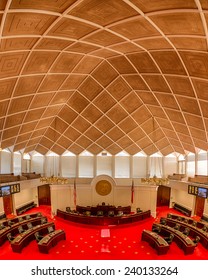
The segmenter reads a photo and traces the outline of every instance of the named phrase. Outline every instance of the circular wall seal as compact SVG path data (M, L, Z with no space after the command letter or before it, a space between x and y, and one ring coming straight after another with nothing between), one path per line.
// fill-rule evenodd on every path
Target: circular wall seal
M96 185L96 192L100 195L104 196L109 194L111 192L112 188L111 183L109 181L105 180L100 180Z

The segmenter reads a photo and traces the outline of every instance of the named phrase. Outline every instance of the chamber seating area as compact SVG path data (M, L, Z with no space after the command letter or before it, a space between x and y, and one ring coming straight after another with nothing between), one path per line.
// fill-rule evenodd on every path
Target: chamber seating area
M42 253L48 253L51 247L53 247L61 240L66 239L66 235L64 231L60 229L56 231L54 222L48 221L47 217L43 216L41 212L36 212L38 213L33 213L29 215L27 214L20 217L16 217L11 219L7 219L7 220L1 223L0 234L0 247L8 240L10 242L13 252L21 253L24 247L25 247L33 240L37 240L39 251ZM44 223L42 221L44 217Z

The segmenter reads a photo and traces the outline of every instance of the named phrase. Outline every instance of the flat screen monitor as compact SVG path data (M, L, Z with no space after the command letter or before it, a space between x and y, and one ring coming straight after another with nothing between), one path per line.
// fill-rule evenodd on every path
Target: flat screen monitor
M3 196L7 196L11 194L10 186L2 186L1 189L1 195Z
M207 189L205 188L198 187L198 196L205 198L207 198Z

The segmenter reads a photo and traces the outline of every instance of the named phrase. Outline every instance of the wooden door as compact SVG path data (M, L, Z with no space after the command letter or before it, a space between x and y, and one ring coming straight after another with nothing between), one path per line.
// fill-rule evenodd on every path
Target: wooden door
M3 197L4 211L6 215L14 214L13 213L13 206L12 195L8 195Z
M38 195L39 205L51 205L51 200L50 189L50 185L46 184L48 185L43 185L38 187Z
M157 194L157 206L169 206L170 198L170 188L166 186L162 186L162 185L158 187Z
M196 196L195 211L194 215L195 214L197 216L202 217L204 209L205 200L206 199L198 196Z

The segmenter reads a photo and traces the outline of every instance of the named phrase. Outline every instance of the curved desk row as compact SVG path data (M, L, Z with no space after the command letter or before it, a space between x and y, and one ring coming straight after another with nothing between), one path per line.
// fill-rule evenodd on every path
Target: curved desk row
M133 214L118 216L109 217L105 216L87 216L82 214L70 213L57 209L57 216L66 220L78 223L93 225L115 225L131 223L139 221L147 218L151 216L151 214L150 210L134 214Z
M208 228L208 223L204 221L195 221L194 219L185 217L183 216L170 213L168 213L167 216L167 218L170 218L178 221L182 221L183 222L191 225L195 222L196 223L196 227L201 229L202 228L205 226Z
M33 227L34 226L41 224L41 219L42 221L43 216L41 217L35 217L28 220L24 220L21 222L17 222L10 226L6 226L1 230L0 231L0 247L6 240L7 242L7 234L10 233L14 236L18 234L19 234L18 227L21 226L22 226L25 231L27 228L27 223L31 223Z
M142 235L142 236L141 240L144 241L148 242L152 248L153 247L157 252L159 256L160 255L166 254L169 249L170 246L169 245L161 236L154 232L147 230L143 230Z
M1 222L0 225L7 226L9 226L10 221L12 224L16 223L20 223L18 222L25 220L29 220L33 218L40 217L42 216L42 213L41 212L37 212L35 213L27 214L16 217L9 219L7 219Z
M42 225L38 225L30 229L29 229L23 233L17 235L13 241L11 243L12 251L20 253L24 247L26 247L31 241L35 239L35 233L38 232L42 235L46 235L48 232L48 227L51 226L55 229L55 226L53 222L50 222Z
M171 233L174 234L174 238L173 241L184 251L185 255L190 254L192 254L194 251L196 246L194 242L188 237L178 230L176 230L173 228L169 226L156 223L155 222L152 226L152 229L156 227L160 227L160 234L163 236L169 236Z
M59 241L64 240L66 239L66 235L64 231L60 229L58 229L53 232L48 234L41 239L38 243L38 247L40 252L43 253L48 253L50 249L56 245Z
M194 226L191 224L184 223L183 221L179 221L174 219L168 218L163 218L161 219L166 220L167 225L171 227L173 227L177 224L176 223L180 225L180 231L182 231L186 228L189 228L190 230L189 234L192 238L196 238L196 236L198 236L200 237L200 241L199 241L207 250L208 248L208 232L203 231L202 229L197 227L198 226Z

